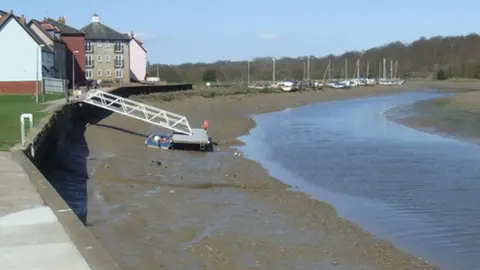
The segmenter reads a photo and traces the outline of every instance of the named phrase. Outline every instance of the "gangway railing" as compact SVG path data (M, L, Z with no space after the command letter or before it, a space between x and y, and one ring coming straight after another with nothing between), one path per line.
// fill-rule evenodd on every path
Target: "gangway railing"
M84 97L83 102L114 112L130 117L158 126L171 130L175 132L191 136L193 133L188 121L185 116L180 115L148 105L129 99L99 90L89 90Z

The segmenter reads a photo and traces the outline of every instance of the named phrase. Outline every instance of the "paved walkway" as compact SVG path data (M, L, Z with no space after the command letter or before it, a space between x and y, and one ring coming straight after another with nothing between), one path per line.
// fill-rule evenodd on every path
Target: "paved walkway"
M5 152L0 152L0 269L13 269L18 270L35 269L62 270L66 269L73 270L83 270L91 269L77 248L71 240L52 209L44 204L43 200L18 162L11 158L11 153Z

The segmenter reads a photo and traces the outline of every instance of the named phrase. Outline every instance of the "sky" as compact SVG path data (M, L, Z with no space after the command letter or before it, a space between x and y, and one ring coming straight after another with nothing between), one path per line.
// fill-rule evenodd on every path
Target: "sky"
M142 0L138 1L84 0L79 2L59 0L40 1L28 0L1 0L0 9L6 11L12 10L19 15L24 14L28 20L32 18L41 19L46 16L54 18L65 16L68 25L80 28L89 23L94 12L100 15L100 22L120 32L134 31L139 39L143 41L148 52L148 59L151 63L174 64L189 62L212 62L220 60L246 60L258 57L293 57L309 55L322 56L330 54L340 54L349 50L363 50L395 41L410 42L422 36L451 35L467 34L480 31L479 1L471 0L404 0L400 1L376 0L345 0L341 1L315 0L240 0Z

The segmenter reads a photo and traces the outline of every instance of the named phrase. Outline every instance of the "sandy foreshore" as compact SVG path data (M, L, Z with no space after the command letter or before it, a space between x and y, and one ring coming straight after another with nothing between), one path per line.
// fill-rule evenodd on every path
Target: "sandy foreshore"
M124 269L308 269L437 269L433 265L369 234L354 224L339 217L331 206L323 202L312 199L301 193L288 191L289 187L272 178L259 164L232 154L235 150L230 147L239 143L236 138L247 133L255 125L250 115L280 110L310 103L389 93L419 88L407 85L396 89L381 87L364 87L341 92L332 90L298 93L268 94L209 98L196 97L170 102L159 101L147 96L146 102L187 116L192 126L199 127L205 118L211 123L209 133L218 144L219 151L215 153L202 153L179 151L161 151L145 148L143 135L153 131L149 125L115 114L103 119L99 124L88 126L85 136L95 164L89 184L89 217L90 229ZM160 165L151 161L162 161Z

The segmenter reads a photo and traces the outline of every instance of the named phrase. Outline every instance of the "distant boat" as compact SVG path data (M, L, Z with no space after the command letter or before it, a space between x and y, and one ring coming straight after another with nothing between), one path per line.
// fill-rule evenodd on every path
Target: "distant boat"
M281 83L281 87L280 87L282 91L288 92L295 91L297 90L297 86L296 82L290 81L283 81L285 82Z
M332 82L328 84L331 87L335 89L344 89L349 87L350 85L349 81L344 81L346 82Z

